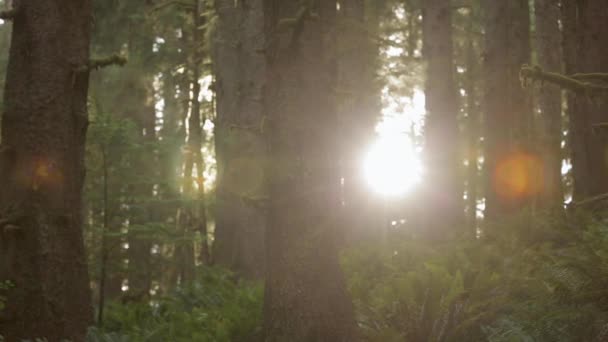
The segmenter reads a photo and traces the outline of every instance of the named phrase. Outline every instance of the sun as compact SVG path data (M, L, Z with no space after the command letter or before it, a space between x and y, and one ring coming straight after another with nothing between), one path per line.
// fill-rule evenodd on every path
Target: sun
M391 136L380 136L377 141L373 144L366 154L363 165L364 176L367 182L373 191L386 196L400 196L404 195L417 183L421 180L422 172L422 164L418 154L408 136L404 135L393 135Z

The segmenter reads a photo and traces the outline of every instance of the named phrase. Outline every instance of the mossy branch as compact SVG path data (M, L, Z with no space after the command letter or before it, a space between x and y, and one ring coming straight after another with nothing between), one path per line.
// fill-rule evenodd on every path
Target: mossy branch
M82 66L77 69L77 72L82 72L91 71L110 66L114 65L123 66L127 63L127 58L118 54L107 57L91 59L87 65Z
M559 73L543 71L539 66L531 66L525 65L521 68L520 75L522 82L532 80L551 83L559 86L562 88L578 93L601 92L608 92L608 85L598 84L575 78L572 76L563 75Z
M17 13L17 9L15 8L7 10L1 11L0 12L0 19L7 21L13 20L16 17Z
M578 73L572 75L572 78L579 80L593 81L597 81L601 82L608 83L608 73Z
M186 1L174 0L171 0L164 2L154 6L151 11L154 12L158 11L170 6L174 5L185 8L187 10L193 10L197 7L196 6L194 2Z

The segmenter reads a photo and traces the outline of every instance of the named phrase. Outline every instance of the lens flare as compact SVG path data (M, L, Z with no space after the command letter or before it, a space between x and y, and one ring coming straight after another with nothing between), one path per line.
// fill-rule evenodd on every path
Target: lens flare
M542 190L543 184L543 167L542 162L539 157L527 153L520 152L513 153L501 159L497 164L494 174L494 188L499 197L505 200L515 200L527 198L537 195Z

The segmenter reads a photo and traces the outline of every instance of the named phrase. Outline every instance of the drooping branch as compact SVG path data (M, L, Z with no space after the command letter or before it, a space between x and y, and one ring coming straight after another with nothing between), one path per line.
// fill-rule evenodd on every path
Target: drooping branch
M523 65L520 72L520 77L524 83L530 81L538 81L551 83L559 86L564 89L572 91L576 93L587 93L608 92L608 85L593 83L589 80L599 80L598 75L601 75L608 80L608 75L600 74L577 74L577 77L564 75L559 73L543 71L539 66L533 66Z
M99 58L95 58L90 60L87 65L81 66L77 68L76 72L82 72L91 71L110 66L114 65L123 66L128 62L126 57L116 54L108 57Z
M0 19L7 21L13 20L15 17L17 13L17 9L15 8L7 10L1 11L0 12Z

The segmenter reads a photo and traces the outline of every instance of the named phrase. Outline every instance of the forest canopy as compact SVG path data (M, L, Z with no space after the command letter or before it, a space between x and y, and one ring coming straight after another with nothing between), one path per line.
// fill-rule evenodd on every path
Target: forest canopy
M603 0L0 0L0 341L99 342L233 341L298 342L414 341L608 341L608 45L608 11Z

